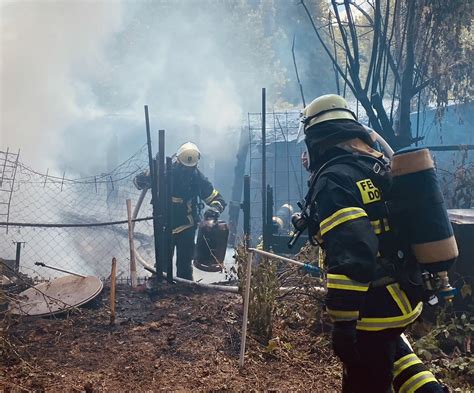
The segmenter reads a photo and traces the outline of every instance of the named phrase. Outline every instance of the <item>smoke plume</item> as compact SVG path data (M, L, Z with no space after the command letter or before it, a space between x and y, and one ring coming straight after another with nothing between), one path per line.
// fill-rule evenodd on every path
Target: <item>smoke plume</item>
M58 1L15 1L2 3L0 16L2 41L1 66L1 148L21 149L23 161L44 173L47 167L77 175L91 175L109 169L107 163L123 160L145 142L143 104L149 104L152 131L163 128L167 130L167 148L170 153L186 140L198 140L204 153L212 154L219 158L234 155L243 112L258 110L260 87L267 86L269 90L286 82L271 46L271 37L265 36L265 21L256 7L239 3L188 1ZM118 159L110 159L111 149Z

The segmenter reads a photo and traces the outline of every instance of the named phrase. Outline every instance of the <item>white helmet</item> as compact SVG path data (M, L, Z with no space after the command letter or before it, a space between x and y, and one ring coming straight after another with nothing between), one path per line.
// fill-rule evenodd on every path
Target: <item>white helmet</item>
M352 120L357 121L356 115L351 111L345 98L335 94L327 94L319 97L312 101L309 105L305 107L301 114L300 125L298 133L297 141L300 142L304 139L306 132L310 127L323 122L331 120Z
M193 167L197 165L201 154L198 148L193 142L187 142L182 145L178 148L176 155L177 161L183 165L189 167Z

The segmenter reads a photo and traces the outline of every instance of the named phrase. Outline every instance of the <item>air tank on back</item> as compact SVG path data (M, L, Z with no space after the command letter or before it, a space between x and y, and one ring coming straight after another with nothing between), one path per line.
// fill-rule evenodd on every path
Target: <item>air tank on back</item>
M208 220L202 220L199 225L196 247L196 256L194 262L195 267L201 270L209 272L219 272L223 270L229 232L228 224L224 221L212 219Z
M458 255L457 245L434 167L434 164L428 149L407 149L394 154L392 161L392 170L393 180L391 200L392 217L397 221L401 236L410 246L414 255L423 268L432 273L447 271L455 261Z

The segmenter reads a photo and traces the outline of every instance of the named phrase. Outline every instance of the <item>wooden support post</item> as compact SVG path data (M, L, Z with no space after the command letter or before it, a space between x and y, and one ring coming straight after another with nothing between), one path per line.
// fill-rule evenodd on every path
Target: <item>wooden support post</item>
M136 265L135 254L135 250L133 234L132 213L131 200L127 198L126 203L127 207L128 225L129 249L130 247L130 271L131 285L134 289L137 285Z
M110 278L111 282L110 289L110 307L111 311L110 320L110 325L114 325L115 323L115 312L116 290L116 259L117 258L113 257L112 262L111 274Z
M249 300L250 293L251 273L251 269L253 258L253 252L249 252L247 267L246 272L246 280L244 296L244 307L242 328L241 341L241 349L240 353L239 366L242 368L244 365L245 347L246 343L247 327L248 316Z

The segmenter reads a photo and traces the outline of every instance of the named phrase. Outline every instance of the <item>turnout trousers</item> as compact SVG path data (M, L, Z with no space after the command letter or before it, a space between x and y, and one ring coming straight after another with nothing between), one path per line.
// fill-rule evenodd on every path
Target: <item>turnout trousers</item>
M358 331L357 340L357 348L362 362L355 364L344 364L343 383L342 393L384 393L395 392L406 393L410 392L425 393L444 393L445 391L433 375L414 353L399 334L392 332L370 332Z
M173 234L173 248L172 252L176 247L176 255L177 277L184 278L184 279L193 280L193 275L192 260L194 256L195 246L194 240L195 238L195 228L193 227L176 234Z

